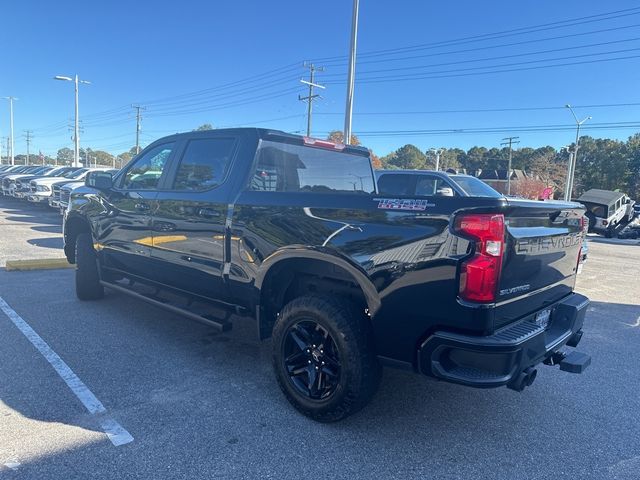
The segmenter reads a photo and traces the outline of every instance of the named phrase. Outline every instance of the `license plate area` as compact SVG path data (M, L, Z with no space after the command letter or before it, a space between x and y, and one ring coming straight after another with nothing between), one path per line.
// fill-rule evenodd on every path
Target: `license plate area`
M549 326L551 319L551 309L546 309L537 313L534 318L534 323L539 326L544 328L546 330Z

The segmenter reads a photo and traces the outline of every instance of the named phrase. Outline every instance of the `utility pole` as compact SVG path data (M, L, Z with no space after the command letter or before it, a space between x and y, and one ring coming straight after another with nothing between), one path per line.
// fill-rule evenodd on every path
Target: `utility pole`
M502 146L508 146L509 150L509 154L507 174L507 195L511 195L511 183L512 161L512 144L516 144L520 143L518 135L513 137L507 137L502 139L503 141Z
M140 111L142 110L146 110L146 108L142 106L138 105L132 105L132 108L136 109L136 142L135 146L136 150L136 155L138 154L140 150L139 141L139 137L141 129L141 119L142 119Z
M29 164L30 162L30 147L31 141L33 137L32 135L32 131L28 130L25 130L25 135L24 135L26 142L27 150L26 163Z
M312 108L313 102L316 98L320 98L320 95L313 93L315 87L325 89L325 87L315 83L315 71L321 72L324 71L324 67L317 67L312 63L307 64L306 62L302 65L310 70L310 74L309 81L300 80L301 83L308 85L309 92L307 97L298 96L300 101L307 101L307 137L311 137L312 115Z
M357 36L359 5L359 0L354 0L352 16L352 24L350 46L349 64L347 88L344 134L344 143L348 145L351 143L352 122L353 102L355 79L356 53L357 47Z
M14 129L13 124L14 126L13 117L13 101L19 99L15 97L10 96L2 98L9 100L10 114L10 138L8 146L9 163L14 166Z
M441 149L431 148L430 151L431 151L435 154L436 158L435 170L438 171L439 171L440 161L440 157L443 150Z
M573 154L570 156L566 181L564 199L566 201L570 201L572 194L577 160L577 156L579 145L579 136L580 128L584 123L593 118L590 116L586 117L582 120L579 121L571 105L568 104L564 106L570 110L575 120L577 126L575 144L573 150Z

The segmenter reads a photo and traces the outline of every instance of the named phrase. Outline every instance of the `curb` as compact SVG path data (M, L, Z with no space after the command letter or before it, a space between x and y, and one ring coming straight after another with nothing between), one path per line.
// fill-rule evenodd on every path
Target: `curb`
M35 270L52 269L75 268L75 265L69 264L66 258L55 258L51 259L41 259L19 260L10 260L6 261L5 271L18 271Z

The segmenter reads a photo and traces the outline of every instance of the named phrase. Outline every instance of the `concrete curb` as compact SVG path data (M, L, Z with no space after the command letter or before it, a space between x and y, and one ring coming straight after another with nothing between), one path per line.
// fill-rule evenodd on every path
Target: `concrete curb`
M52 259L41 259L19 260L7 260L5 268L6 271L20 271L31 270L52 269L75 268L75 266L68 263L67 258L54 258Z

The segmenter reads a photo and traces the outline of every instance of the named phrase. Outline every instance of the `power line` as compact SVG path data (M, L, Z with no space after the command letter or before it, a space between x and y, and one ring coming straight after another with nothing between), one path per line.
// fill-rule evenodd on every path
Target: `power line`
M362 112L354 113L354 115L368 116L389 115L412 115L435 114L470 113L512 112L513 111L534 111L557 110L566 110L566 106L544 106L540 107L515 107L493 108L460 109L440 110L416 111L390 111L368 112ZM579 105L574 105L574 108L607 108L640 106L640 102L634 103L623 103L601 104ZM344 115L340 112L319 112L315 115Z
M404 81L460 77L512 72L544 69L587 64L625 60L639 58L640 54L621 57L569 62L531 67L501 69L466 73L454 73L457 72L469 72L469 70L475 70L497 68L543 62L544 61L555 61L562 60L562 58L540 60L499 65L450 70L435 72L425 75L384 76L368 78L360 81L360 83L381 83L393 81ZM606 53L584 55L569 57L564 57L565 59L572 58L578 58L586 56L609 54L614 52L604 52ZM342 83L337 81L327 82L325 83L330 84ZM640 50L640 48L625 50L632 51Z
M360 75L389 72L410 70L415 69L422 69L436 67L480 62L530 56L587 48L637 41L640 40L640 37L582 45L552 49L498 56L447 62L430 64L399 67L384 69L362 71ZM610 52L594 53L583 54L583 56L600 55L609 53ZM338 76L344 74L330 74L326 76ZM624 52L638 49L631 49L627 50L621 50ZM547 60L535 60L532 62L545 61ZM490 67L476 67L479 68L492 68ZM615 51L611 53L619 53L620 51ZM574 57L564 57L567 58L576 58Z
M488 45L477 47L458 50L452 50L441 52L393 58L394 57L372 60L359 60L357 64L362 65L380 63L396 62L421 58L458 54L502 48L550 41L608 32L632 28L640 27L640 24L634 24L630 25L620 26L605 29L595 30L564 35L527 40L517 42L505 43L494 45ZM346 62L329 65L332 66L345 66Z
M512 132L523 133L573 131L575 130L575 125L557 124L551 124L549 125L500 126L496 127L483 127L436 129L404 130L390 130L362 131L357 133L359 137L381 137L404 136L456 135L471 134L507 133ZM624 122L613 122L593 123L588 126L583 127L582 130L634 129L640 128L640 120L636 121Z
M597 22L610 20L623 17L640 14L640 6L627 9L619 10L611 12L581 17L548 23L495 32L464 37L448 40L419 44L410 46L379 50L374 50L359 54L359 58L366 58L405 52L443 47L496 39L533 33ZM315 59L316 61L329 62L332 60L346 60L346 56L335 56Z

